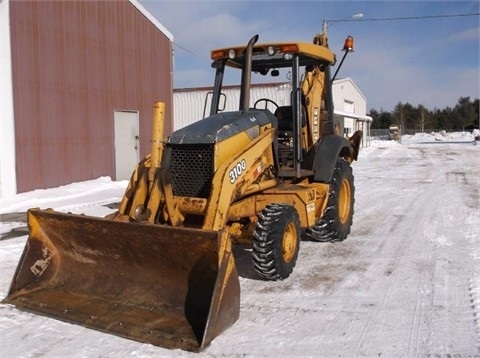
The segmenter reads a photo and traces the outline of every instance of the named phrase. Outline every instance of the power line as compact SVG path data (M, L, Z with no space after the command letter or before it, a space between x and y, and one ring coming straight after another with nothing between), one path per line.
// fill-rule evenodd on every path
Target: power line
M182 46L175 42L173 42L173 44L186 52L204 61L210 62L206 59L206 58L196 54L193 52Z
M329 23L344 22L356 21L356 22L379 21L384 21L407 20L432 19L440 18L463 17L475 16L479 16L480 13L470 13L466 14L457 14L435 15L422 16L404 17L381 18L377 18L357 19L353 18L333 20L328 20ZM200 56L177 43L173 41L173 44L188 53L204 61L209 62L205 57Z
M480 13L470 13L468 14L458 14L436 15L423 16L403 17L381 18L353 19L349 19L331 20L328 22L345 22L354 21L358 22L377 21L384 21L405 20L409 20L428 19L445 18L458 17L479 16L480 14Z

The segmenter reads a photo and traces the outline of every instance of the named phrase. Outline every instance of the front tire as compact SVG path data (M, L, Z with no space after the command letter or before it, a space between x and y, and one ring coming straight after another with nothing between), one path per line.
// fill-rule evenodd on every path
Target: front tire
M353 218L354 208L354 179L351 167L349 163L343 159L338 159L330 184L328 201L327 206L321 218L311 227L306 229L306 236L314 241L325 242L335 242L345 240L350 232Z
M259 276L269 280L282 280L288 277L292 272L297 260L300 243L300 223L298 213L294 207L286 204L269 204L261 212L253 234L253 238L252 259L254 264L255 270Z

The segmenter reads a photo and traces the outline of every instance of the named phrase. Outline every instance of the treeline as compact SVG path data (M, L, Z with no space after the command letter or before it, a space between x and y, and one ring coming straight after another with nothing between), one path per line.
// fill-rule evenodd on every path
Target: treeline
M448 131L457 130L471 130L479 128L479 98L471 101L469 97L460 97L454 108L436 109L430 110L421 105L415 107L408 103L398 103L392 112L387 112L371 109L369 115L373 120L371 127L373 129L387 129L391 124L401 125L402 129L408 129L417 131L432 130L444 130Z

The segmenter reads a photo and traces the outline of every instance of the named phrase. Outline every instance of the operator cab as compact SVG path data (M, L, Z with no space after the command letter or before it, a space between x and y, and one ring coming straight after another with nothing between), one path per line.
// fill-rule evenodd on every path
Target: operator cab
M216 71L214 88L211 100L210 116L218 113L224 82L230 79L227 68L238 69L237 74L241 72L240 102L237 109L228 109L241 111L260 110L268 110L278 119L277 130L278 153L280 165L291 167L297 177L301 176L301 163L306 155L323 136L334 133L333 127L333 102L331 95L330 67L336 63L336 55L329 49L324 35L317 35L312 43L297 42L287 43L256 44L259 35L255 35L250 41L248 45L219 49L211 51L212 66ZM283 75L291 88L290 103L276 103L272 98L251 98L251 91L252 79L256 83L266 83L265 76L269 74L277 78Z

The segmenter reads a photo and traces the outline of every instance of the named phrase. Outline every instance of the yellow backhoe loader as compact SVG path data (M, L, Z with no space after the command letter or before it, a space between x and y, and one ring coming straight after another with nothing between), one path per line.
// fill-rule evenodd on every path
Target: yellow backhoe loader
M284 280L291 274L297 259L301 238L317 241L342 241L349 235L353 214L354 188L351 164L357 157L362 134L358 131L349 139L339 135L333 112L331 68L337 62L334 53L328 48L326 35L316 35L312 44L299 42L257 44L258 34L246 45L215 50L211 54L215 77L210 113L206 118L174 132L165 139L163 134L164 104L158 101L154 106L151 153L136 166L117 213L101 218L34 209L28 211L29 236L7 296L3 301L25 310L163 347L199 351L239 318L240 287L232 246L235 242L247 239L251 242L253 264L258 275L267 280ZM251 106L250 94L252 75L277 75L284 70L291 82L291 103L280 106L269 98L261 98ZM241 74L241 90L238 111L219 111L224 73L227 68L237 69ZM352 49L353 40L350 36L344 45L345 55Z

